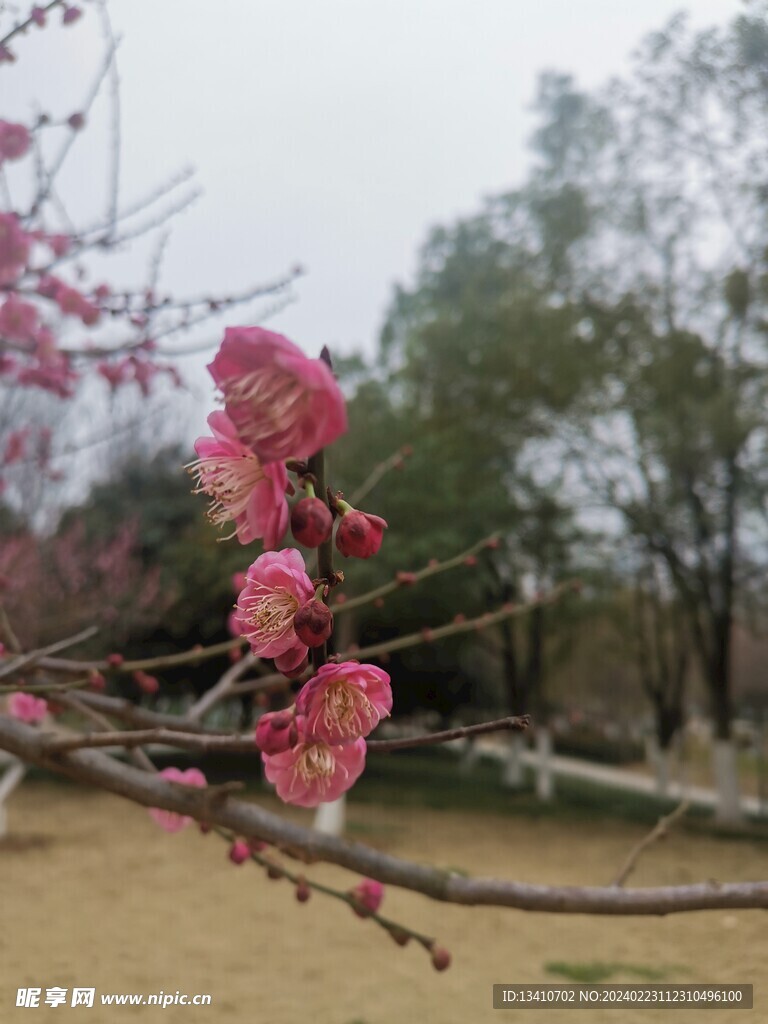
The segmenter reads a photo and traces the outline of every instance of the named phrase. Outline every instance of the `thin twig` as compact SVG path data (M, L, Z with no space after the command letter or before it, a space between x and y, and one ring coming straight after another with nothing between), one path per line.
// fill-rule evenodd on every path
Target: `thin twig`
M482 550L494 546L497 540L496 534L477 542L462 552L445 560L434 563L412 573L407 574L407 583L401 577L356 597L350 598L344 602L333 607L334 615L338 615L370 603L377 599L383 598L396 590L412 585L430 577L451 569L465 565L466 561Z
M529 715L510 717L433 733L428 733L413 737L405 737L388 740L369 740L367 744L369 752L381 753L408 748L439 744L466 737L488 734L503 731L524 731L529 728L531 720Z
M617 887L621 887L633 871L639 858L644 851L655 842L665 837L672 825L685 815L690 806L690 802L685 798L675 809L668 814L661 817L652 830L636 844L630 852L612 884Z
M7 664L0 667L0 679L15 673L29 664L40 661L49 655L76 645L90 638L99 631L98 626L91 626L70 637L63 639L39 649L24 654Z
M383 461L376 465L364 482L354 491L348 500L351 505L355 506L364 499L390 470L401 467L406 457L411 453L410 445L404 445Z

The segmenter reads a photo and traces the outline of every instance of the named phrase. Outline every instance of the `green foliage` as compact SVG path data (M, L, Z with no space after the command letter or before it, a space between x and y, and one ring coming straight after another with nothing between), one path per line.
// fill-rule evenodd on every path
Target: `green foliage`
M615 962L606 963L601 961L579 962L552 961L545 964L545 969L548 973L566 978L574 983L595 984L606 982L617 975L636 978L646 981L662 981L670 976L684 972L689 974L689 969L682 967L653 967L646 965Z

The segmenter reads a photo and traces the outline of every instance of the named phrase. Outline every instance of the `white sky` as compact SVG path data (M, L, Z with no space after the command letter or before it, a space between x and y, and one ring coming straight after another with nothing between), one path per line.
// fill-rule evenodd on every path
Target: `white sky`
M525 172L536 73L546 68L572 72L583 85L594 86L626 68L629 54L646 32L661 27L682 5L666 0L379 0L111 0L114 30L121 36L122 194L128 201L189 163L206 194L176 222L161 283L177 292L237 290L300 263L309 271L297 286L298 301L269 322L313 354L325 343L342 351L373 348L395 281L408 281L428 228L474 210L483 197L518 183ZM91 6L76 27L51 29L18 43L19 65L3 71L0 114L25 116L35 95L59 115L75 109L100 56L97 12ZM92 131L83 133L81 151L68 162L66 183L74 211L91 209L102 187L104 132L95 112ZM738 0L692 0L694 24L723 23L742 7ZM123 262L127 275L140 276L140 262Z

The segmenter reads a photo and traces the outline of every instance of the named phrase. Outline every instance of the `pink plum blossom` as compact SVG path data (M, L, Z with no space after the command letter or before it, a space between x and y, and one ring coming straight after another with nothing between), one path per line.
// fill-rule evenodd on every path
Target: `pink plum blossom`
M207 516L214 524L235 523L235 533L241 543L245 544L262 537L265 549L275 549L283 536L288 526L289 512L285 494L288 483L287 470L282 462L262 464L257 455L240 441L234 426L225 412L217 411L210 415L207 422L214 436L198 438L194 445L199 458L190 467L198 482L196 493L205 493L214 499Z
M29 131L24 125L0 120L0 164L6 160L14 160L19 159L25 155L29 149L31 140Z
M30 432L28 428L12 431L8 436L3 454L2 461L4 465L8 466L20 461L25 457Z
M300 739L296 745L286 751L272 755L262 754L266 778L275 785L278 796L286 803L306 807L313 807L321 803L335 800L354 785L364 769L366 752L366 740L360 739L342 746L332 746L306 735L302 735L301 718L297 717Z
M370 664L361 664L356 661L348 661L338 664L324 664L299 692L296 702L298 712L306 717L306 728L310 734L331 745L346 743L369 735L381 719L390 715L392 706L392 695L389 675L382 669Z
M36 307L30 303L22 300L15 294L10 294L0 307L0 335L9 341L25 343L33 339L37 325L38 313Z
M219 351L208 369L223 395L226 410L243 443L251 447L263 462L309 457L344 433L348 427L344 398L330 368L323 360L307 358L297 346L282 335L256 327L235 327L227 329Z
M31 243L30 238L21 227L16 214L0 213L0 284L9 284L16 280L28 262Z
M278 670L287 674L296 669L307 655L307 646L300 641L294 630L293 619L297 609L315 594L301 555L295 548L263 553L249 568L245 585L238 598L236 612L240 625L240 632L248 641L253 652L262 657L273 658Z
M182 770L176 767L168 767L159 772L160 776L171 782L197 788L204 788L208 785L204 775L199 769L193 768ZM167 832L175 833L180 831L192 823L193 819L188 816L158 808L150 808L149 813L155 822Z
M48 711L48 705L46 700L42 698L36 698L33 694L20 691L9 694L7 708L9 714L20 721L30 724L36 724L42 721Z

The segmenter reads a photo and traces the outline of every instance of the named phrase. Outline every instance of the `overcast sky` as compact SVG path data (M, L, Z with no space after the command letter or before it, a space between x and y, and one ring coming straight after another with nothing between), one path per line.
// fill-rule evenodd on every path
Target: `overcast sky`
M269 322L312 353L325 343L344 351L373 348L395 281L408 282L428 228L474 211L483 197L519 183L525 171L536 77L543 68L567 71L590 87L625 69L631 52L645 32L661 27L682 6L672 0L535 0L216 0L112 0L109 6L120 44L122 151L121 193L127 202L188 163L194 165L205 195L176 222L161 283L177 292L237 290L256 280L270 280L297 262L308 270L296 289L298 301ZM77 25L22 40L2 106L23 115L36 94L49 109L64 115L76 106L98 61L102 44L93 7ZM105 130L95 110L93 126L68 164L66 182L75 212L85 216L101 192ZM741 8L738 0L693 0L693 21L698 25L724 22ZM123 261L121 272L138 277L140 263ZM62 30L78 66L67 65Z

